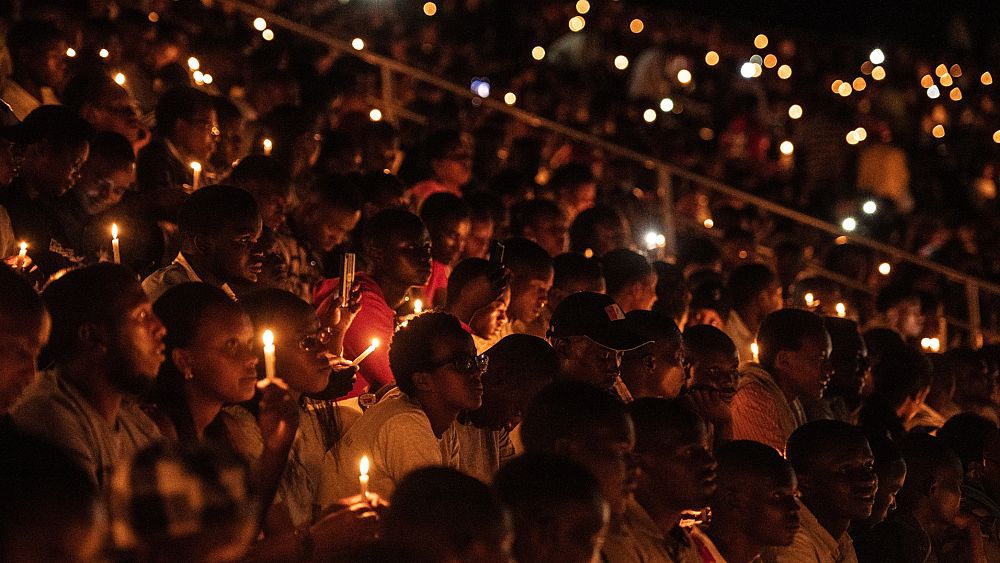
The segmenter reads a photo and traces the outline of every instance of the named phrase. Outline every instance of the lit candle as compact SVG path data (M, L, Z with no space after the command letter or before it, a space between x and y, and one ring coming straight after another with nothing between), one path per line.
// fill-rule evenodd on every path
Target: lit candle
M415 314L419 314L422 313L423 308L423 304L421 299L415 299L414 302L413 310Z
M112 242L113 258L115 264L120 264L121 262L119 241L118 234L118 228L116 223L113 223L111 227Z
M807 307L811 308L813 307L815 302L814 295L811 293L806 293L804 297L805 303Z
M271 139L265 138L262 143L263 148L265 156L270 156L273 148L273 144Z
M275 353L274 336L272 330L264 330L262 337L266 379L269 383L275 379Z
M844 303L840 303L838 302L835 307L836 313L838 317L842 318L846 318L846 307Z
M15 267L20 270L23 269L28 246L26 242L21 242L19 246L19 252L17 257Z
M925 338L921 339L921 347L925 352L929 352L936 353L940 351L940 339L935 337L933 338Z
M370 346L366 349L350 364L352 367L358 365L365 359L379 346L380 342L378 338L373 338Z
M759 355L759 348L757 343L753 342L750 346L753 358L753 362L758 362L759 360L758 353Z
M193 175L192 190L198 190L200 186L202 167L201 163L193 160L190 164L191 169L193 170Z
M369 469L370 464L368 456L363 456L360 461L359 467L360 471L359 477L360 491L363 498L367 501L368 499Z

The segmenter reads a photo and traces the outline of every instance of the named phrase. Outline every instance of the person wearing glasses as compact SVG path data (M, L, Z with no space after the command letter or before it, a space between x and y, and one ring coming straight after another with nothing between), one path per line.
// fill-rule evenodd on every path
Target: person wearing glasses
M472 338L453 315L441 312L428 312L414 317L396 333L389 351L389 359L398 387L365 412L348 430L339 443L336 471L329 471L330 483L324 483L324 507L335 500L358 492L358 466L363 455L371 462L369 490L384 497L390 497L403 477L414 469L430 465L459 466L459 444L456 422L460 413L477 410L482 403L483 389L482 376L489 364L486 355L478 356Z
M716 327L709 325L694 325L683 332L683 361L685 385L682 393L701 415L707 424L716 446L732 440L732 418L731 405L737 389L739 378L739 359L736 346L726 333Z
M205 188L192 195L181 208L178 219L181 239L181 250L171 264L160 269L145 278L142 285L151 300L155 300L169 288L184 282L201 281L220 288L235 300L236 296L230 287L231 283L241 281L255 282L263 264L263 256L255 247L262 230L262 222L257 205L249 193L239 188L219 185Z

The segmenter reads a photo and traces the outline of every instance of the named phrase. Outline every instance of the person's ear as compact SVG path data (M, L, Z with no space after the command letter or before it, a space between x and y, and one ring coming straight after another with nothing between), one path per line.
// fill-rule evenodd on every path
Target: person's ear
M179 373L185 374L193 371L192 359L188 351L181 348L174 348L171 352L170 359Z
M781 350L775 355L774 364L775 369L784 372L788 372L792 371L793 358L791 357L792 351L788 350Z
M195 234L193 237L193 244L198 253L204 255L211 255L213 245L212 245L209 237L203 234Z
M432 392L434 391L434 381L430 373L421 371L415 373L411 376L415 388L417 391Z

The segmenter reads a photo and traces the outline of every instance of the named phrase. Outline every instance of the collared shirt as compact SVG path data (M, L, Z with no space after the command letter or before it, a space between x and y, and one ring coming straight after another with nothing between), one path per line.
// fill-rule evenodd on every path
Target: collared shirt
M170 288L183 283L203 281L197 274L181 252L177 256L171 264L158 270L143 280L142 288L153 303ZM237 297L227 283L223 283L220 287L230 298L236 301Z
M678 526L665 535L642 506L637 501L633 500L627 504L625 512L617 523L613 523L609 531L602 549L602 559L608 563L701 563L701 559L687 530Z
M283 260L287 274L286 289L308 302L313 302L313 292L323 279L323 264L321 258L314 253L295 236L293 225L286 224L283 228L275 232L276 246Z
M771 446L783 453L788 438L794 430L806 422L805 413L798 399L788 400L775 380L761 365L750 362L740 366L740 379L731 406L733 418L733 438L757 441Z
M846 531L838 538L834 538L819 522L806 505L799 501L800 527L796 533L791 545L784 547L765 547L762 553L762 560L766 563L857 563L858 559L850 536Z
M751 345L755 342L756 336L747 326L739 314L733 309L727 318L724 331L733 341L738 351L740 362L757 361L753 354Z

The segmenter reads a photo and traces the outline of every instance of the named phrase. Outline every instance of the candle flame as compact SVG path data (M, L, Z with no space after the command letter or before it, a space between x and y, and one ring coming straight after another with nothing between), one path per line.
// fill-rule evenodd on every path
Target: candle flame
M271 139L267 138L265 138L262 143L265 150L271 150L273 146Z
M421 313L423 309L423 304L421 299L416 299L414 302L414 312L417 313Z
M265 330L262 335L262 339L264 346L272 346L274 343L274 333L270 330Z
M369 472L370 464L368 456L363 456L360 461L359 467L361 476L367 476Z
M118 237L118 227L116 223L113 223L111 227L111 234L113 239L117 239Z
M846 315L846 306L842 303L837 303L835 307L837 315L840 317L845 317Z
M28 244L25 242L21 242L19 246L20 250L23 252L27 250Z
M815 296L811 293L806 293L804 297L805 302L808 306L812 306L815 300L814 297Z
M194 161L193 160L190 164L191 169L196 172L200 172L202 170L202 166L200 162Z
M374 348L377 348L380 344L380 340L377 338L373 338L371 342L371 346Z

